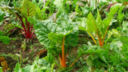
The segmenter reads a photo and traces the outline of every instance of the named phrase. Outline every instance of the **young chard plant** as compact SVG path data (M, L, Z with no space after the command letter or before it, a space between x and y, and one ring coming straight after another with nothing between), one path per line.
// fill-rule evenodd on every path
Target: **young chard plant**
M110 24L111 26L112 20L114 17L114 16L117 12L119 8L119 5L116 5L111 8L109 13L108 13L106 18L102 20L101 16L98 10L97 13L97 18L95 19L93 15L91 14L93 13L89 13L87 18L87 22L86 29L88 33L91 37L96 45L97 43L94 37L95 35L98 39L99 45L102 47L104 45L104 41L109 29Z
M73 22L71 18L68 15L65 9L63 9L65 1L63 0L55 0L54 4L55 4L57 8L57 12L56 19L55 21L50 19L46 20L45 20L41 22L38 21L38 23L34 25L35 29L36 35L39 40L43 46L44 45L47 48L48 52L49 60L51 60L51 58L59 57L60 63L62 68L63 66L63 68L67 67L66 62L66 56L67 56L65 51L69 51L67 50L65 50L69 47L71 47L77 45L77 39L78 41L77 36L78 38L77 26L76 22Z
M24 0L23 3L24 4L20 7L18 8L14 8L17 9L18 12L16 14L19 19L21 23L22 28L23 26L24 35L26 39L32 39L33 37L33 24L31 22L31 17L35 16L36 12L36 8L35 3L34 5L31 1L27 0Z
M36 35L39 40L43 46L44 45L47 48L48 52L48 57L50 54L50 58L54 56L55 59L55 56L59 57L60 63L62 67L67 67L66 64L66 52L65 52L67 48L73 46L77 45L77 39L78 41L77 37L78 33L77 31L77 27L75 22L71 22L73 21L69 18L68 19L68 15L64 14L60 15L57 19L55 23L53 20L46 20L42 22L39 23L39 20L37 24L35 24L34 28L35 26L35 29ZM71 37L72 35L72 39Z

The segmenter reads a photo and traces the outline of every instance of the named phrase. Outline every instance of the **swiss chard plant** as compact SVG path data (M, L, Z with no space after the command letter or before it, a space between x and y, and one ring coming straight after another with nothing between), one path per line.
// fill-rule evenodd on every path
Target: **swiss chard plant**
M42 20L48 18L52 13L53 15L54 10L55 12L54 8L53 1L49 0L45 1L42 2L42 5L41 5L37 2L35 0L29 1L31 0L23 0L22 2L21 0L21 4L23 1L23 4L21 5L17 5L15 1L14 2L16 12L17 10L16 14L19 19L21 23L21 25L23 28L23 30L25 38L30 39L32 39L34 34L33 33L33 20L32 20L34 16L37 20L38 19ZM18 6L20 7L17 7ZM49 6L51 7L48 7Z
M44 45L48 51L49 60L51 60L51 58L53 58L58 57L61 65L61 67L67 67L66 62L67 64L66 59L66 58L69 46L70 47L72 47L77 45L78 36L76 35L78 35L77 28L77 23L72 20L68 15L69 15L65 9L64 8L63 10L65 1L63 0L55 0L54 4L56 5L57 9L57 11L56 20L54 20L48 19L41 22L39 21L36 23L34 27L35 27L35 29L36 35L42 45ZM60 3L57 3L58 2Z
M42 22L37 22L39 23L35 24L35 30L37 38L38 38L42 45L43 45L47 48L48 52L48 56L49 54L53 56L51 56L49 57L55 56L59 57L60 63L62 67L67 67L66 64L66 52L64 52L68 50L65 50L69 47L76 46L77 44L77 39L78 41L77 36L78 35L77 28L77 24L70 19L66 14L61 14L63 15L60 15L57 19L55 23L53 20L46 20Z
M120 10L119 5L117 5L113 6L110 10L110 11L107 15L105 19L102 19L99 11L97 11L97 16L96 20L95 17L91 14L93 13L89 13L87 19L86 29L88 33L91 37L96 45L97 43L97 42L94 37L97 37L98 39L99 45L102 46L104 45L104 41L107 35L109 28L112 23L112 21L115 15L118 11L119 8Z
M89 54L88 58L87 56L85 60L86 65L85 65L86 67L83 67L86 69L82 69L85 71L100 72L101 69L101 72L107 71L110 72L115 72L113 71L120 72L126 72L127 70L128 65L127 64L126 62L128 61L127 51L128 47L127 49L128 42L127 44L128 39L127 39L128 37L124 36L114 39L111 43L104 44L104 50L102 47L95 45L82 45L78 50L78 55L85 55ZM84 68L82 67L80 67L82 68Z
M19 17L20 23L21 21L21 25L23 28L23 32L26 39L32 39L33 37L33 26L31 18L35 16L36 12L36 5L30 1L28 0L23 0L23 4L19 7L17 8L18 7L15 8L17 12L16 15L18 19Z

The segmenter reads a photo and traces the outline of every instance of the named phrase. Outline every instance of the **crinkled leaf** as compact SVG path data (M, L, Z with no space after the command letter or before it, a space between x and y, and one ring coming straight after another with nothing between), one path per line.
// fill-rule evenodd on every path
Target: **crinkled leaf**
M67 15L62 15L60 16L59 16L56 22L53 21L49 19L50 20L44 20L46 21L39 22L36 24L35 25L35 30L37 37L41 43L42 44L46 46L46 47L50 46L50 42L52 45L54 41L57 45L58 42L57 41L63 42L62 41L62 37L66 36L72 33L72 32L76 32L78 29L77 28L77 24L67 17Z
M53 42L56 43L61 43L63 38L63 35L62 34L50 33L48 35L48 39Z
M47 21L39 22L39 20L37 24L35 24L34 28L35 26L35 32L37 37L41 44L45 46L45 47L49 47L50 46L50 42L49 37L48 38L49 33L54 32L52 33L56 32L56 24L55 24L51 21L49 20L45 20Z

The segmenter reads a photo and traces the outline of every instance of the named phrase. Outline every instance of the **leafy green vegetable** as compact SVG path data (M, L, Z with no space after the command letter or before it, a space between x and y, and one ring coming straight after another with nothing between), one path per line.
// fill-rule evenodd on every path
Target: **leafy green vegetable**
M86 55L88 54L89 55L86 60L87 66L93 68L95 71L100 70L104 69L102 70L104 71L115 71L120 72L120 71L124 72L128 69L126 69L128 66L126 62L127 62L127 58L128 58L126 55L127 55L127 49L126 51L127 47L126 49L127 42L124 42L128 40L123 40L127 38L125 37L121 37L121 38L113 40L114 41L109 44L103 46L103 48L100 47L95 45L96 46L92 45L94 46L84 45L80 48L79 48L78 52L80 56L85 54Z
M92 38L95 43L96 43L96 42L93 36L92 36L93 32L97 37L99 42L100 47L101 46L104 44L104 40L107 34L109 27L111 24L112 20L114 16L118 10L119 9L119 5L116 5L111 8L109 13L108 13L106 18L102 20L100 14L98 10L97 13L97 18L95 19L93 15L91 14L93 13L89 13L88 15L86 29L88 33L89 31L89 34ZM90 34L91 32L92 34Z
M77 40L79 40L75 38L79 36L76 35L78 35L77 30L77 24L70 19L66 14L62 14L57 18L56 22L53 21L49 19L50 20L46 20L41 22L38 21L37 25L36 23L35 26L35 30L37 38L38 38L42 45L44 45L47 49L48 50L52 53L49 54L51 54L54 55L52 54L56 55L60 54L61 48L62 47L63 49L65 45L67 49L69 45L70 46L74 46L77 45ZM75 37L74 38L71 38L71 36L73 37L74 34ZM64 50L62 49L62 51L66 51ZM73 44L74 43L76 44ZM63 52L62 53L63 55ZM55 53L57 54L54 54Z
M46 58L40 59L36 58L36 60L31 64L33 65L28 65L22 68L21 69L21 64L17 63L14 69L14 72L52 72L56 71L52 68L54 68L54 64L55 63L51 64L47 62L47 56Z
M23 4L20 10L21 10L21 14L26 17L31 16L35 16L36 12L36 8L35 3L34 5L31 1L27 0L24 0Z

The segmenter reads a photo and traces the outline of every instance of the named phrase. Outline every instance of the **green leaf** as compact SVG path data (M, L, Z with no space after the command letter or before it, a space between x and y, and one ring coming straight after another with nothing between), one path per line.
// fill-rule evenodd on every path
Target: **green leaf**
M113 17L117 12L120 6L121 5L115 5L113 6L112 6L109 13L108 12L108 17Z
M2 41L2 43L7 44L11 43L10 42L10 38L7 36L0 36L0 41Z
M55 23L54 21L49 19L50 20L45 20L41 22L38 21L37 25L36 23L35 25L35 30L37 37L41 43L42 44L46 46L46 47L50 46L50 43L51 45L54 41L56 44L59 42L61 43L62 41L62 37L65 36L66 36L72 33L77 31L78 30L77 25L77 24L70 19L69 19L67 15L62 15L64 14L60 15L57 19Z
M0 32L0 36L2 36L4 34L1 30Z
M49 39L49 33L53 33L56 32L56 24L49 20L46 20L42 22L39 21L35 24L34 25L36 35L41 44L45 46L47 48L49 48L51 41Z
M64 6L63 3L64 5L64 0L55 0L54 3L59 10L61 11L62 10L63 12L64 8L63 10Z
M4 16L6 16L4 14L0 14L0 22L4 20Z
M30 71L31 67L30 65L29 65L25 67L22 69L22 72L32 72Z
M121 6L119 9L117 19L118 17L119 23L121 23L124 17L124 15L122 11L123 11L124 7L125 6Z
M107 29L110 24L111 26L112 20L114 17L114 16L117 12L118 11L119 5L113 5L115 6L111 7L110 11L107 16L103 21L104 26L103 27L105 31L104 30L104 34Z
M79 23L79 30L87 31L86 30L86 18L80 18L80 21L78 21Z
M1 66L0 68L0 72L3 72Z
M88 32L96 32L96 21L92 14L93 13L89 13L87 19L87 23L86 28Z
M66 48L70 47L74 47L77 46L78 42L78 32L73 32L67 35L65 41L66 39L65 44L67 45L64 45L68 47Z
M21 65L18 63L17 63L14 69L14 72L22 72Z
M98 29L101 33L103 36L103 32L102 31L104 30L103 27L101 16L98 10L97 13L96 24L98 28Z
M63 35L62 34L50 33L48 35L48 39L53 42L56 43L61 43L63 38Z
M21 10L21 14L26 17L29 16L35 16L36 12L36 8L35 3L34 5L31 1L27 0L24 0L23 3L23 4L20 10Z

